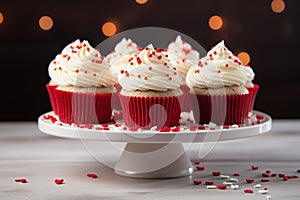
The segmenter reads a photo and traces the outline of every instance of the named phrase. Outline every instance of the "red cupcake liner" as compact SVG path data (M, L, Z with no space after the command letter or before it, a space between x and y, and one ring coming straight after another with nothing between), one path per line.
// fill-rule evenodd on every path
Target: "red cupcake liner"
M249 105L248 112L252 112L253 110L256 96L259 89L259 85L255 84L254 83L254 87L250 88L247 88L249 92L250 98L251 100Z
M46 86L50 99L52 109L56 115L57 113L58 115L58 108L57 104L56 91L57 86L56 85L52 85L46 84Z
M116 87L117 92L112 94L112 109L120 111L122 109L119 97L119 94L122 88L121 88L120 84L115 84L115 89Z
M102 123L109 122L111 119L112 110L111 107L111 100L112 94L104 94L82 93L73 92L58 90L56 88L57 105L59 110L58 115L61 122L68 123L84 124L91 123Z
M148 129L154 126L161 128L165 126L169 126L170 127L179 125L180 113L181 115L180 105L178 97L144 97L126 96L119 94L120 99L122 107L123 116L125 125L130 128L139 128Z
M218 96L200 95L193 95L193 112L195 121L201 124L207 124L211 122L221 125L226 124L226 125L237 124L243 124L248 116L249 109L251 102L251 96L248 94L241 95L222 95Z
M191 96L189 91L190 91L189 87L185 84L181 84L183 85L180 85L181 90L183 91L183 95L178 97L180 104L182 113L183 112L190 112L193 108L191 100Z

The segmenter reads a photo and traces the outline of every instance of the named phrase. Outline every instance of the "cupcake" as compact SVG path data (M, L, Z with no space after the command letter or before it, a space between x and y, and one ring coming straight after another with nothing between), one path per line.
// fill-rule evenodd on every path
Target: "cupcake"
M189 91L189 89L185 83L186 75L189 69L198 62L199 58L199 53L191 47L191 45L185 41L184 42L179 34L174 42L173 40L168 46L167 51L169 55L171 64L175 67L180 75L183 79L183 81L180 87L183 91L184 95L180 98L181 108L182 111L186 111L188 112L192 110L192 106Z
M106 56L107 61L110 63L112 72L116 78L117 79L119 73L124 67L128 62L128 60L138 52L139 48L137 44L135 43L130 39L123 38L115 47L113 52L112 52ZM114 93L112 97L112 103L113 109L120 110L121 110L121 106L118 95L121 89L120 85L116 82L115 86L117 90L117 93Z
M159 49L154 49L152 45L146 47L135 57L130 58L125 69L120 71L118 78L119 84L121 85L122 89L119 95L121 103L125 125L131 128L137 128L148 129L154 126L160 127L167 126L171 127L178 125L181 113L178 98L183 94L180 86L182 79L176 70L169 61L167 52L163 52Z
M206 124L210 122L213 122L217 124L240 124L244 123L248 115L250 106L254 100L250 94L246 84L250 83L254 77L254 74L251 68L243 65L241 61L226 48L222 40L221 42L211 49L204 58L200 59L196 67L190 69L187 74L186 81L194 100L193 103L193 112L195 120L201 124Z
M113 86L116 81L112 73L109 69L109 64L103 56L86 41L81 42L80 40L76 40L64 48L61 54L58 54L54 60L49 64L49 74L51 78L57 85L55 89L55 99L50 101L55 101L58 111L59 120L65 123L75 123L80 124L109 122L111 118L111 98L116 89Z

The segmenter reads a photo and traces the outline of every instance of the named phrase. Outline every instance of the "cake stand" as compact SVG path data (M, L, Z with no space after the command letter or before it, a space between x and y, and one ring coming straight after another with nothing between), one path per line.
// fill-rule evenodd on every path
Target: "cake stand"
M41 131L50 135L67 138L95 140L106 142L125 142L127 143L120 158L114 168L116 174L129 177L140 178L173 178L191 175L193 171L193 166L184 149L182 143L192 143L215 142L240 139L259 135L268 132L271 128L271 117L264 113L257 111L253 111L253 114L260 116L261 120L257 123L242 127L233 126L227 127L206 127L206 130L202 130L187 128L181 128L179 132L160 132L156 130L151 130L133 131L125 130L120 127L112 128L108 130L99 130L102 128L90 127L79 127L62 123L58 121L53 122L44 116L55 116L53 112L46 113L39 117L38 122L38 126Z

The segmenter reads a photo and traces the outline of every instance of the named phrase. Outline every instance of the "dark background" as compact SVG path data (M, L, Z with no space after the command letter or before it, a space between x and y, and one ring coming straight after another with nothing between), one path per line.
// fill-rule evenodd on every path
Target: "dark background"
M294 0L285 1L286 5L285 11L279 14L273 13L270 7L271 0L253 0L249 1L231 0L212 0L208 1L194 0L177 1L173 0L150 0L144 5L138 5L134 0L76 1L60 1L56 0L46 1L19 1L0 0L0 11L4 16L4 21L0 26L0 82L1 86L0 111L0 120L37 120L38 116L51 109L45 85L50 79L48 75L48 64L65 45L77 38L89 40L93 47L107 38L101 32L101 25L109 20L116 22L118 26L118 32L139 27L154 26L174 29L191 37L197 41L206 49L210 49L211 45L224 38L228 48L235 52L246 51L250 54L251 60L250 64L256 73L255 83L259 84L261 88L257 97L255 108L269 114L274 118L300 118L300 109L298 105L300 98L299 90L300 82L299 76L300 70L299 62L300 52L299 21L300 1ZM222 29L218 31L211 30L208 26L208 19L215 14L221 16L225 22ZM48 31L41 30L38 24L38 19L44 15L50 15L54 21L54 27Z

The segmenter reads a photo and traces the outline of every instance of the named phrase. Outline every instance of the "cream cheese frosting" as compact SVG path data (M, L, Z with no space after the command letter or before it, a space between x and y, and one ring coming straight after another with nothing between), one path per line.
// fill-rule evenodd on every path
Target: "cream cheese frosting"
M123 38L119 43L115 45L114 51L107 55L106 57L108 61L111 65L111 69L116 76L117 76L120 70L124 68L124 65L126 65L131 56L132 56L138 52L139 48L137 44L135 43L130 39Z
M78 38L77 40L71 43L64 48L61 53L56 56L54 60L50 63L48 68L49 74L52 80L60 86L90 87L108 87L113 86L116 80L109 68L109 64L106 60L105 57L100 54L100 52L95 49L85 39L82 43Z
M159 91L164 91L178 89L182 80L175 67L173 67L168 58L168 54L158 49L155 50L152 45L148 45L136 56L130 58L125 69L121 70L118 77L119 83L122 87L124 89L128 91L135 91L139 90L144 91L150 90Z
M191 45L185 41L184 42L179 34L174 41L169 44L167 52L168 52L170 56L170 60L173 66L176 67L180 75L184 78L186 77L186 74L189 69L194 65L192 64L196 64L199 59L199 53L191 47Z
M224 41L222 41L211 49L204 58L200 59L196 67L190 68L187 74L186 80L187 84L190 88L218 88L226 86L244 86L248 82L253 80L254 76L253 70L248 66L244 66L240 60L229 50L225 46Z

